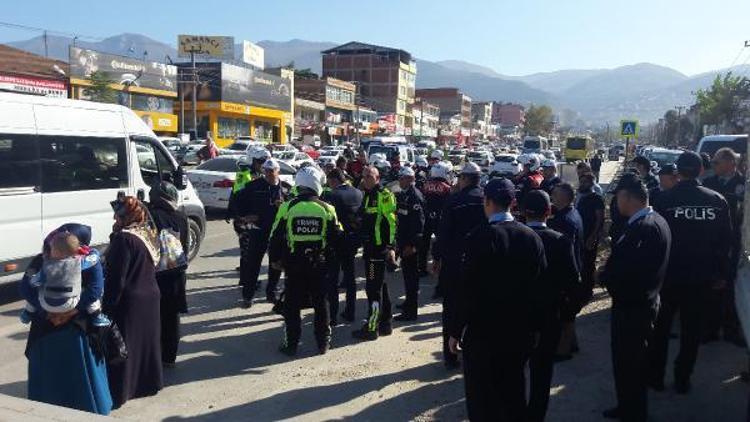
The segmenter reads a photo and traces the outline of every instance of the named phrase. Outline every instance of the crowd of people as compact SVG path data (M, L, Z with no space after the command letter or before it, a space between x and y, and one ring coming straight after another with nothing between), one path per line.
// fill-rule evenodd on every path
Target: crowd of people
M612 358L617 404L603 416L628 421L647 420L647 389L664 390L668 343L674 314L680 314L680 350L674 368L674 389L687 395L700 343L719 339L744 344L731 293L739 258L744 178L737 170L739 157L730 149L718 150L711 162L713 174L702 182L704 159L689 151L654 175L650 161L636 156L611 192L609 237L605 244L605 194L598 182L599 164L578 163L577 188L558 177L556 164L532 155L523 158L523 171L512 179L496 175L483 182L481 169L471 161L456 169L436 149L423 161L410 166L377 158L369 161L364 151L322 169L306 164L298 170L291 190L280 182L278 162L262 147L241 158L226 217L239 236L241 307L253 307L264 255L268 254L266 298L284 318L284 335L278 350L287 356L297 355L301 333L301 309L313 308L317 352L325 355L332 345L332 326L357 320L355 258L362 248L367 306L351 336L363 342L392 334L394 321L406 323L419 320L420 278L433 274L438 279L432 298L442 300L443 362L448 371L463 368L468 415L471 420L543 421L546 416L555 362L572 359L579 350L575 319L592 297L596 283L606 288L612 299L611 328ZM185 299L185 265L174 271L159 271L161 233L166 229L178 235L187 248L186 218L177 209L175 188L165 182L153 188L148 206L130 196L113 202L116 220L104 267L89 247L85 226L64 225L48 237L42 254L27 272L21 289L29 304L23 316L32 323L27 352L29 359L29 398L105 414L132 398L156 394L162 386L162 368L174 365L179 337L179 314L188 311ZM90 346L90 336L114 337L97 328L111 319L118 328L127 350L127 358ZM406 295L395 318L386 273L400 266ZM60 309L39 302L55 283L79 287L59 297L81 297ZM57 371L69 376L74 369L80 379L78 390L55 384L46 372ZM65 269L78 277L65 277L46 263L64 258L80 263ZM605 245L611 245L605 264L596 267ZM345 290L344 310L339 313L339 290ZM33 275L50 272L43 282Z

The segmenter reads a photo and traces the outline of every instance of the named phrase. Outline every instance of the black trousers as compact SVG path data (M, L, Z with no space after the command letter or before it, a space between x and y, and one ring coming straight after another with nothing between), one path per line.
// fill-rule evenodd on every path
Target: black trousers
M175 363L178 351L178 346L180 338L180 312L172 300L166 300L162 299L160 304L161 338L162 362L167 363Z
M720 330L723 334L725 339L736 338L742 335L740 326L735 306L734 289L734 285L730 285L722 289L710 289L708 293L706 308L704 329L703 336L707 337L718 336Z
M418 307L419 277L419 271L418 262L420 249L417 249L416 253L406 257L401 257L401 267L404 279L405 293L405 300L403 306L403 310L404 314L416 316Z
M649 376L656 381L663 381L667 362L670 331L675 314L679 311L680 317L680 349L674 364L674 376L677 381L687 381L691 376L697 357L703 326L708 288L689 286L674 288L662 291L661 304L655 326L653 338L649 348Z
M327 300L327 269L323 262L312 262L303 258L293 260L285 265L287 275L285 285L283 311L285 326L286 344L296 346L299 342L301 334L301 309L311 302L314 310L314 331L317 343L321 346L330 339L331 331L329 324L330 318Z
M437 223L430 224L429 222L424 225L422 236L422 241L418 248L419 256L419 268L418 266L420 272L427 272L427 267L428 255L432 245L432 236L436 231Z
M442 325L443 347L443 357L445 362L454 363L458 361L458 356L450 351L448 343L449 337L448 328L449 322L455 310L455 295L451 293L451 288L457 281L458 275L454 270L456 266L450 264L444 261L439 276L438 288L443 296Z
M330 309L330 316L332 320L336 320L338 315L339 305L339 274L343 273L343 283L346 293L346 302L344 312L354 316L356 304L355 258L359 244L358 240L352 236L347 236L344 240L342 247L329 263L329 289L328 298Z
M473 339L469 328L465 336L463 356L465 392L468 415L471 421L524 421L526 412L525 381L524 369L528 356L529 337L522 335L513 335L506 338L502 345L498 345L496 338L484 340Z
M589 301L593 296L593 290L595 282L596 262L598 248L598 244L591 250L584 248L581 252L581 282L584 295L585 303Z
M250 300L254 297L257 290L260 286L259 280L258 280L263 259L268 247L268 234L261 230L241 230L238 232L240 243L240 284L242 287L242 295L243 299ZM277 294L278 284L281 275L281 271L271 268L269 264L268 271L268 282L266 292L267 297L271 299L275 299Z
M648 357L648 346L653 330L653 326L656 315L656 309L645 305L641 307L626 307L615 304L612 309L611 318L611 345L614 377L618 406L622 421L647 421L647 387L649 362Z
M365 246L364 255L365 273L366 283L365 288L368 301L368 327L371 332L377 330L379 325L383 324L387 325L391 324L392 316L392 307L387 283L385 281L385 263L386 249L374 248Z
M531 422L540 421L544 421L549 403L550 390L553 374L554 360L561 333L561 323L558 317L548 317L540 333L539 341L536 347L532 350L529 361L529 402L527 408L527 421Z

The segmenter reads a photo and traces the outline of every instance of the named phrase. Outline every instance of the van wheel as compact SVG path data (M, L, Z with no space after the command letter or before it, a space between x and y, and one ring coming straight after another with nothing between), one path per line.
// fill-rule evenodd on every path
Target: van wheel
M191 261L196 257L201 245L202 238L201 233L201 227L196 221L192 219L188 219L189 237L188 259Z

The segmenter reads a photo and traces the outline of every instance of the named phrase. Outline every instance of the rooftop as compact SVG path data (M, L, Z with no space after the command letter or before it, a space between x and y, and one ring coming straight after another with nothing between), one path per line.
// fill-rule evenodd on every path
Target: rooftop
M388 55L396 53L402 56L402 61L407 62L411 62L412 58L410 53L404 50L364 43L356 41L352 41L342 45L320 52L325 55L330 54L350 55L359 54L367 54Z

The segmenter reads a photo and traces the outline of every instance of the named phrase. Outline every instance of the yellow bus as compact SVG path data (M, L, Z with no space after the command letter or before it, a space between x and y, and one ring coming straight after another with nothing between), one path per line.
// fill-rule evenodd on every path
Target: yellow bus
M564 157L566 162L581 161L587 161L594 156L594 140L588 136L568 136L566 140L564 151Z

